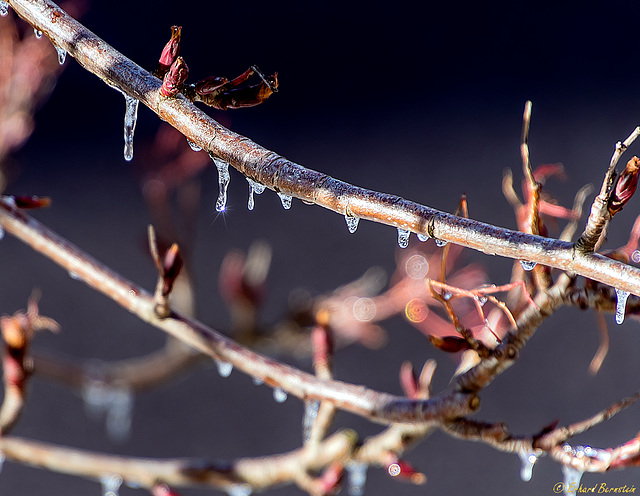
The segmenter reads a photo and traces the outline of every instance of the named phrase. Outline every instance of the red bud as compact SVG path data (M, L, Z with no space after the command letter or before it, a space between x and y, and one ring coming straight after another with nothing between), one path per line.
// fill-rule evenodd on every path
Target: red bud
M25 209L32 209L45 207L49 207L51 203L51 199L49 197L27 196L14 196L13 198L15 203L18 208Z
M172 31L171 38L165 46L162 52L154 74L156 76L162 79L175 61L180 52L181 26L171 26Z
M470 349L468 342L464 339L459 337L451 336L446 336L442 337L431 335L430 334L429 339L433 346L441 350L446 352L453 353L462 351Z
M182 90L183 82L187 79L189 72L188 66L182 57L178 57L164 76L162 85L160 89L161 95L168 98L174 97Z
M623 207L630 199L636 191L640 169L640 160L638 157L634 156L627 164L624 170L620 175L615 185L614 190L610 198L608 208L610 215L613 216L620 211Z

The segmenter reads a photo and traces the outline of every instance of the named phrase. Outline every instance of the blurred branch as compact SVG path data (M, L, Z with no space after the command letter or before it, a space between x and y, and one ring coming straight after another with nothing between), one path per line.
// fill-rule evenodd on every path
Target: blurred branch
M180 95L175 98L164 98L159 93L161 81L114 49L49 0L10 0L10 4L21 17L48 36L55 45L65 50L86 69L130 96L142 102L198 146L213 156L226 161L247 177L277 192L317 204L344 215L370 220L451 242L490 254L530 261L580 274L640 296L640 269L594 254L585 254L576 251L571 243L514 231L459 217L395 196L363 189L294 163L223 127Z

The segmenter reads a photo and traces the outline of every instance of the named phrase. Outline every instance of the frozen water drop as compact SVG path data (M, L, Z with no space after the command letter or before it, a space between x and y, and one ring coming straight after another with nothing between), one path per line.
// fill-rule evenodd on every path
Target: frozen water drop
M37 39L38 39L42 38L43 34L44 33L36 28L34 28L34 34Z
M451 293L448 291L444 291L442 294L442 298L446 301L450 300L452 297L452 293Z
M479 296L478 295L474 296L474 298L478 302L480 306L484 306L488 300L489 299L485 296Z
M348 231L352 234L356 232L359 222L360 218L353 216L349 215L345 215L345 220L347 225Z
M418 232L417 237L420 242L426 242L429 238L429 236L425 234L421 233L419 233Z
M307 442L309 439L313 425L317 417L320 405L320 401L306 401L305 404L305 409L303 419L303 441Z
M278 387L277 387L273 389L273 396L276 402L279 403L283 403L287 398L287 392L285 392L282 388Z
M72 271L69 271L68 274L71 279L80 281L82 280L80 276L76 273Z
M228 496L250 496L252 492L252 487L248 484L235 484L227 487L226 490Z
M520 474L522 480L526 482L530 481L532 476L532 472L534 465L537 461L539 457L534 453L523 450L517 452L522 464Z
M216 211L223 212L226 210L227 194L228 186L230 181L229 164L210 154L210 155L214 162L218 171L219 193L216 203Z
M62 48L55 46L58 56L58 61L60 65L63 65L66 59L66 57L67 53L65 49Z
M0 226L0 240L4 238L5 234L5 233L4 229Z
M397 229L398 235L398 244L400 248L405 248L407 247L409 243L410 231L399 228Z
M253 377L252 380L253 384L257 386L264 384L264 380L261 378L257 377Z
M0 452L0 473L2 472L4 464L6 457L4 453L2 452Z
M346 466L348 477L348 490L349 496L363 496L367 475L367 464L357 462L353 462Z
M580 485L580 481L583 474L583 472L566 465L563 465L562 468L563 475L564 491L565 495L575 495Z
M123 482L123 478L119 475L115 474L114 475L102 477L100 480L102 488L102 496L118 496L120 488Z
M257 182L247 177L247 180L249 184L249 190L248 207L249 211L254 209L254 193L259 195L263 193L265 189L265 185Z
M124 129L124 157L126 161L131 161L133 157L133 141L135 128L136 126L139 101L137 99L125 94L125 106Z
M4 16L3 17L8 15L9 3L5 1L0 1L0 16Z
M520 260L520 263L522 267L525 271L530 271L534 269L536 267L537 263L535 262Z
M631 255L631 260L635 263L639 263L640 261L640 251L638 250L634 250Z
M202 148L192 141L188 139L187 138L187 143L188 143L190 147L194 152L198 152L202 150Z
M285 209L290 209L292 204L292 197L289 195L284 194L284 193L279 192L277 193L280 198L282 205Z
M447 245L448 243L449 242L441 239L435 239L435 242L436 246L441 247L443 247Z
M229 362L222 361L220 360L216 360L216 365L219 375L225 378L229 377L233 369L233 365Z
M626 304L628 298L630 294L629 292L615 288L617 298L615 318L617 324L623 324L625 316Z

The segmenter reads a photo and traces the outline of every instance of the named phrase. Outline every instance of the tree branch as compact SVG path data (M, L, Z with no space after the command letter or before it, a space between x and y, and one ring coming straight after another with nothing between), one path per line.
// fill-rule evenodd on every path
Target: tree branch
M437 238L490 254L534 262L568 271L588 277L640 296L640 269L594 254L577 253L571 243L514 231L459 217L395 196L360 188L297 164L223 127L179 94L177 98L164 98L159 93L161 81L117 51L49 0L10 0L10 4L21 17L48 36L55 45L67 51L82 66L110 85L139 100L201 148L212 155L227 162L247 177L264 185L268 188L321 206L344 215L354 216Z

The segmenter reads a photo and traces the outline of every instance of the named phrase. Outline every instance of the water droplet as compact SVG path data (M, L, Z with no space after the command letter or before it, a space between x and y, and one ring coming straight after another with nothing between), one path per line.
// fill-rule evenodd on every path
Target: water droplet
M138 107L139 101L131 96L125 94L125 106L124 129L124 157L126 161L131 161L133 157L133 141L137 118Z
M4 464L6 457L4 453L2 452L0 452L0 473L2 472Z
M580 485L580 481L583 474L583 472L573 468L566 465L562 466L564 489L564 493L567 495L575 495Z
M102 477L100 480L102 488L102 496L118 496L120 488L123 482L123 478L119 475L115 474L114 475Z
M359 218L355 216L345 215L345 219L348 229L348 231L352 234L356 232L359 222L360 218Z
M474 298L478 302L480 306L484 306L488 300L489 299L485 296L483 296L475 295Z
M442 298L446 301L450 300L452 297L452 293L449 293L451 292L445 290L442 294Z
M4 229L0 226L0 240L4 238L5 234L5 233Z
M441 247L443 247L447 245L448 243L449 242L441 239L437 239L436 237L435 242L436 246Z
M220 212L224 212L226 209L227 195L227 191L230 180L229 168L229 164L217 158L210 153L210 156L214 162L218 171L219 193L216 203L216 211Z
M617 324L621 324L624 322L626 306L626 303L630 293L616 288L617 301L616 308L615 318Z
M526 482L530 481L532 476L532 472L534 465L538 460L538 456L534 453L523 450L517 452L522 464L520 474L522 480Z
M398 244L400 248L405 248L407 247L409 243L410 231L399 228L397 229L398 235Z
M418 232L417 237L420 242L426 242L429 238L429 236L427 234L419 233Z
M254 209L254 193L259 195L263 193L266 186L247 177L246 178L249 184L249 190L248 207L249 211Z
M195 152L198 152L202 150L202 148L192 141L187 138L187 142L192 150Z
M8 15L9 3L5 1L0 1L0 16L4 16L3 17Z
M349 496L363 496L367 477L367 472L368 464L357 462L352 462L346 466L348 477L348 490Z
M317 417L320 405L320 401L305 401L305 408L302 425L303 431L303 441L306 442L309 440L310 434L314 423Z
M283 403L287 398L288 394L282 388L278 387L277 387L273 389L273 396L276 402L279 403Z
M639 263L640 261L640 251L638 250L634 250L631 255L631 260L635 263Z
M257 377L253 377L252 380L253 384L257 386L264 384L264 380L261 378Z
M229 496L250 496L252 492L252 487L248 484L234 484L226 488L226 491Z
M534 269L536 267L537 263L523 260L520 260L520 263L522 267L525 271L530 271Z
M62 48L55 46L58 56L58 61L60 65L63 65L66 59L66 57L67 53L65 49Z
M280 192L277 193L280 198L282 205L285 209L290 209L292 204L292 197L288 195L287 195Z
M220 360L216 360L215 362L219 375L225 378L229 377L233 369L233 365L232 363Z
M34 28L34 34L37 39L41 39L44 33L36 28Z
M71 279L81 281L82 279L78 274L72 271L69 271L68 274Z

